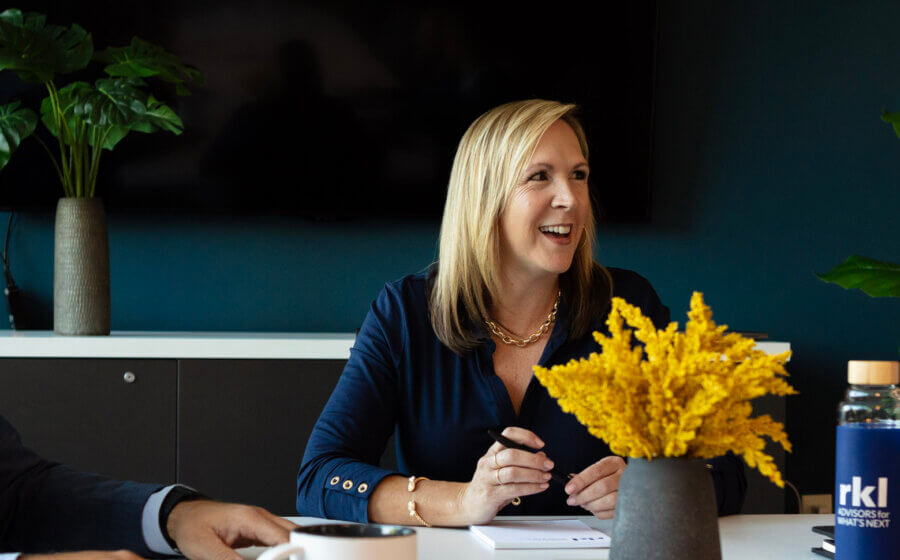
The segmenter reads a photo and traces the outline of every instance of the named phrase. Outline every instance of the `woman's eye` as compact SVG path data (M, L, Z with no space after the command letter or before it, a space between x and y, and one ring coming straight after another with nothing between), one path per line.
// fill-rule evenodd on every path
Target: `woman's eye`
M531 181L544 181L548 179L548 176L546 171L540 171L530 176L528 180Z
M588 173L584 170L576 170L573 174L575 179L578 180L583 180L587 179Z

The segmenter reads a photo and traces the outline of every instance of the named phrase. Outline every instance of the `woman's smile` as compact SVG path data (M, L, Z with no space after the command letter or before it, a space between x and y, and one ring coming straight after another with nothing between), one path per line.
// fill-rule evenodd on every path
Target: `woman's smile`
M551 242L558 245L569 245L572 241L572 223L565 224L545 225L538 228L541 233Z

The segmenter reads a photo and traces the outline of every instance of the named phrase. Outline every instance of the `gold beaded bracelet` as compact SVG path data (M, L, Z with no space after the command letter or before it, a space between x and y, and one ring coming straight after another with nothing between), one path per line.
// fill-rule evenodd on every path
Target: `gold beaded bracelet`
M409 516L414 517L426 527L431 527L433 526L423 519L416 509L416 504L414 499L411 499L408 503ZM426 477L419 477L411 476L408 480L408 491L412 493L415 489L417 482L424 480L431 480Z

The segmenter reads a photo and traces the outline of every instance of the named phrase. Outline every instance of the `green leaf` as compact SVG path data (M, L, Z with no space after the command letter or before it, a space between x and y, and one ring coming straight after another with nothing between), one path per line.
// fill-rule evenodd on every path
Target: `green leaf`
M112 126L105 130L106 134L106 138L103 145L103 148L111 151L130 131L129 128L118 126Z
M57 92L61 115L65 123L65 128L70 132L61 139L68 145L72 144L71 132L79 121L75 114L75 107L82 99L90 94L93 88L89 83L78 81L70 84ZM42 100L41 107L41 120L50 133L59 138L61 133L58 129L57 116L49 96Z
M23 140L33 133L37 124L37 115L28 108L19 108L20 102L15 101L0 107L0 170L8 163L12 154Z
M184 127L182 121L174 111L169 107L156 99L152 95L148 98L147 111L142 119L152 125L154 129L146 132L152 132L158 129L166 130L174 134L179 135L183 132Z
M115 77L137 78L156 77L166 82L175 84L178 95L190 95L186 82L190 82L194 85L201 85L205 82L201 72L195 68L184 64L175 54L169 52L158 46L134 37L130 45L125 47L111 47L94 55L94 59L107 65L104 70L109 75Z
M147 109L148 94L140 88L146 84L140 79L122 78L108 78L96 81L93 93L85 97L75 108L76 114L84 119L90 125L103 126L112 125L121 126L131 129L133 124L141 120Z
M90 61L93 54L93 45L91 35L78 25L73 23L68 29L62 26L46 24L46 16L38 13L23 13L16 9L8 9L0 14L0 70L7 69L14 70L23 81L41 83L51 81L55 74L65 74L85 68Z
M85 142L94 146L94 139L107 137L103 147L111 150L127 133L130 128L130 124L138 119L138 114L147 111L143 101L148 96L133 83L107 84L105 90L85 82L75 82L59 90L57 95L62 118L66 125L66 133L63 138L64 143L71 146L78 142ZM50 98L46 97L41 104L42 122L54 136L59 137L57 121ZM83 127L85 131L85 138L76 140L72 132Z
M145 83L140 79L126 78L109 78L96 81L96 89L105 95L110 105L109 109L116 108L105 119L101 119L97 124L103 124L107 122L133 130L147 133L164 130L180 135L183 130L183 123L173 110L139 88Z
M145 92L143 80L131 78L104 78L96 81L93 86L85 82L75 82L58 91L60 109L70 132L81 126L86 126L87 142L93 145L95 141L105 137L103 148L111 150L131 131L151 133L162 129L179 135L183 130L182 122L172 109ZM51 102L48 97L42 104L42 120L53 135L59 136ZM63 142L70 145L76 140L68 136Z
M881 118L883 121L892 125L896 135L900 138L900 113L888 113L887 110L883 110Z
M824 281L838 284L846 289L858 288L867 294L874 297L900 297L900 265L875 260L854 255L824 274L817 274L817 277Z

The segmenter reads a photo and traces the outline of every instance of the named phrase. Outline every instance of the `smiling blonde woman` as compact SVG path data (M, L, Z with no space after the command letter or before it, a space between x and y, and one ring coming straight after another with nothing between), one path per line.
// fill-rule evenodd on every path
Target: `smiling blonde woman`
M598 350L590 332L603 331L612 295L638 306L660 328L669 322L669 313L647 280L633 272L600 266L593 258L594 221L591 206L587 141L573 106L541 99L504 104L478 117L463 136L454 160L441 230L439 259L429 270L385 285L362 325L341 378L310 436L298 476L297 507L299 514L366 522L456 526L486 523L499 513L526 515L576 515L587 511L602 519L614 515L619 478L627 465L572 417L564 413L533 376L532 367L565 363ZM731 455L709 461L721 514L739 512L746 486L741 463ZM396 433L397 471L381 468L378 464L390 436ZM537 454L494 443L487 429L500 429L507 438L535 449ZM574 474L552 478L551 472Z
M505 104L480 116L469 128L460 142L451 173L440 235L439 266L430 302L433 327L439 339L456 352L469 350L480 344L477 336L462 325L465 318L475 324L488 315L487 302L490 295L501 292L501 242L499 217L530 163L536 147L547 130L557 121L568 125L575 137L583 162L588 160L588 146L582 127L574 116L575 106L541 99ZM593 261L594 220L592 212L587 212L583 230L569 234L579 237L567 278L573 315L576 319L571 328L574 337L583 336L598 308L606 305L610 298L592 292L592 280L599 274L606 276L601 280L609 286L608 272Z

